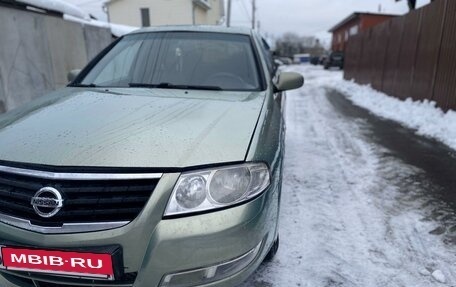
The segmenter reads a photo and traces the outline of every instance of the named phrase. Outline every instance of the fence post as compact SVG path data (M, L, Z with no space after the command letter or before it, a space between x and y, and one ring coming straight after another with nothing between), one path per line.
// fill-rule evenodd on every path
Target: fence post
M435 91L436 81L438 69L441 59L441 55L443 40L443 36L444 34L447 15L448 6L449 0L444 0L445 2L441 27L441 30L439 38L439 48L437 58L437 60L434 66L433 76L431 84L431 95L430 99L431 101L434 99L435 95Z
M401 29L400 41L399 46L398 53L396 61L396 66L395 70L394 77L391 90L393 94L393 96L397 96L396 93L396 87L398 72L399 64L401 56L402 49L404 36L405 22L406 21L400 21L402 22Z
M391 31L392 21L389 21L388 24L388 28L387 33L388 31L387 41L385 50L386 49L383 61L382 73L381 78L381 90L384 91L384 81L387 61L388 57L388 53L391 37Z
M360 33L359 36L359 52L357 56L356 72L355 75L356 75L354 78L355 82L360 83L360 75L362 74L361 70L363 66L363 62L362 64L363 58L363 47L364 43L363 38L363 34Z
M422 36L423 14L423 9L419 10L419 20L417 36L417 42L415 46L415 53L412 68L410 79L409 91L409 95L405 96L408 97L413 98L413 86L415 75L416 67L418 59L418 54L420 47L420 41Z

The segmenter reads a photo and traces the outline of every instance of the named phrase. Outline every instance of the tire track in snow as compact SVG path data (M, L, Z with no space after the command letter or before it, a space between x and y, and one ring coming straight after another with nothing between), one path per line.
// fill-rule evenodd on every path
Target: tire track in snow
M388 155L388 151L372 142L364 131L370 128L365 121L349 119L338 112L328 100L328 92L322 84L328 72L310 70L310 82L299 91L289 93L287 100L287 145L281 215L281 246L275 260L262 266L243 286L313 286L358 286L362 287L387 286L451 286L454 282L455 250L445 245L436 237L427 233L437 225L431 220L423 220L424 213L420 210L425 201L419 194L427 187L417 180L420 176L420 170ZM443 271L447 284L439 283L430 274L437 269Z

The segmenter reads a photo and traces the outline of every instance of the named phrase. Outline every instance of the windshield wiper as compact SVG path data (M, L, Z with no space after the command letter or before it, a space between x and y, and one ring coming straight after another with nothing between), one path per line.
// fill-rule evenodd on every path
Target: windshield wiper
M213 86L195 85L178 85L167 83L154 84L140 83L129 83L129 87L149 88L170 89L174 89L195 90L222 90L222 88L217 86Z
M73 84L68 86L73 87L98 87L97 85L92 83L90 84L84 84L78 83L80 84Z

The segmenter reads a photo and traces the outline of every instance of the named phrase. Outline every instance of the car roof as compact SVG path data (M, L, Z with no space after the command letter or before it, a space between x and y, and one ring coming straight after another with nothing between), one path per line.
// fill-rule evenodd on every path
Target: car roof
M242 27L230 27L210 25L172 25L168 26L161 26L142 28L135 31L129 34L156 32L211 32L222 33L237 34L250 35L252 34L252 30L248 28Z

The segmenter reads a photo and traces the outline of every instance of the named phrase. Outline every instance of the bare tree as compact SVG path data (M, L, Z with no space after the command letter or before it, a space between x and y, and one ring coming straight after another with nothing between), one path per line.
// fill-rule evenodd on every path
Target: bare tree
M319 40L314 37L308 36L303 37L293 33L286 33L276 41L275 50L278 55L282 56L291 57L296 54L304 53L308 53L314 55L321 55L325 51L323 46L320 44Z

